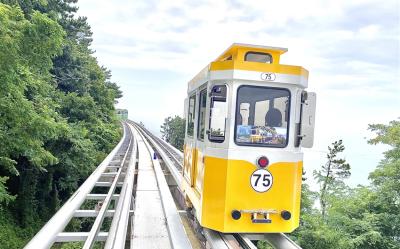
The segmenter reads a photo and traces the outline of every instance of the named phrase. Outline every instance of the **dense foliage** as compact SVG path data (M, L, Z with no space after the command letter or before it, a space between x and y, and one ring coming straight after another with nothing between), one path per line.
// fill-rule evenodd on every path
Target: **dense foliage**
M185 119L182 118L178 116L173 117L175 118L169 117L165 118L163 125L161 127L161 131L163 139L168 142L175 147L180 150L183 151L183 147L185 134Z
M384 158L373 172L368 176L371 182L370 186L360 186L353 188L348 187L343 180L350 176L350 166L341 155L345 148L342 140L333 142L328 148L327 161L319 170L314 171L314 178L321 186L318 192L311 191L308 185L304 182L302 187L301 216L300 227L290 235L303 249L400 249L400 121L391 121L388 125L380 124L370 125L369 129L378 135L370 140L370 144L384 143L393 147L384 154ZM160 128L165 139L178 148L182 147L185 129L185 121L178 117L173 118L168 117ZM263 249L272 248L264 241L259 241L258 247Z
M330 191L326 191L324 197L328 203L325 218L323 218L322 209L313 207L316 200L322 196L322 190L318 193L311 192L307 185L303 184L301 219L301 226L291 235L305 249L313 248L358 249L391 249L400 248L400 121L391 121L389 125L378 124L370 125L369 129L376 132L377 136L368 142L372 144L383 143L393 147L384 154L384 158L373 172L368 176L371 182L370 186L360 186L352 189L340 182L330 186ZM349 167L346 166L341 168L345 174L340 176L348 175ZM331 149L328 157L333 154ZM320 176L316 175L318 181Z
M71 194L88 175L113 146L120 136L120 129L114 113L114 103L121 93L115 83L110 82L110 72L99 66L89 47L91 42L91 32L85 18L74 16L77 10L75 6L76 0L34 0L26 1L0 0L0 214L0 239L2 248L20 248Z

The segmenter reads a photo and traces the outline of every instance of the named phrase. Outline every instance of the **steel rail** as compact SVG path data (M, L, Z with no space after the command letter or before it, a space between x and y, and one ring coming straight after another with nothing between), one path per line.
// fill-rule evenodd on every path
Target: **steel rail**
M180 156L176 151L172 152L171 149L167 148L167 146L163 143L167 143L165 141L160 138L157 138L156 136L155 140L164 150L168 152L170 158L171 158L176 162L176 166L178 166L180 170L182 170L183 158L184 157L178 157ZM182 153L181 151L180 153Z
M302 248L298 245L285 234L283 233L267 233L263 234L241 234L241 236L246 237L251 240L266 240L273 248L278 249L287 249L285 248L292 249L300 249Z
M149 134L151 132L146 131L140 126L136 123L132 122L136 128L141 131L143 136L151 143L157 152L161 155L162 159L167 167L170 171L174 178L179 188L181 181L181 175L178 171L176 167L176 163L171 161L167 154L168 150L161 148L160 144L156 142ZM208 245L213 249L227 249L231 248L224 238L224 234L208 229L204 229L204 234L209 244ZM183 158L183 154L182 155Z
M118 144L114 148L108 155L92 173L82 185L75 192L65 203L41 229L28 243L24 248L27 249L41 249L50 248L57 238L57 235L61 233L69 223L71 219L82 204L85 201L86 197L91 191L118 151L121 147L127 136L125 130L126 128L124 124L124 132L122 137Z
M162 159L167 167L171 173L177 185L179 190L181 191L180 185L182 180L182 174L177 170L176 165L170 158L167 154L169 151L164 148L162 148L160 144L153 139L154 135L150 136L148 131L144 131L143 127L141 127L136 124L136 127L142 130L143 134L146 138L154 147L157 152L161 155ZM226 249L230 248L229 244L224 240L223 235L215 231L208 229L204 229L204 234L208 242L212 249ZM184 155L180 152L182 156Z
M232 235L234 236L234 237L242 247L244 249L257 249L257 246L253 244L249 238L238 233Z
M117 205L115 209L116 210L113 218L104 249L105 248L125 248L127 230L128 226L131 205L135 172L136 159L137 149L137 143L135 138L132 134L134 145L131 154L128 167L126 171L126 175L122 187L120 195L123 198L119 198ZM132 128L128 125L131 131L132 132Z
M151 136L161 143L161 144L165 146L163 147L168 147L168 150L171 151L171 150L175 153L181 156L182 158L182 152L163 139L156 136L146 129L146 128L141 126L141 128Z
M104 249L121 249L125 248L127 230L129 221L134 181L137 150L137 141L133 135L132 128L130 124L128 124L130 130L131 130L133 142L133 147L130 155L131 155L123 184L120 195L121 196L118 200L111 226L109 230L107 239L105 245Z
M133 122L131 123L135 125L136 129L137 128L143 132L147 139L154 147L156 151L160 154L164 162L174 179L177 185L179 190L181 190L182 175L180 171L175 167L176 163L172 162L172 161L167 154L167 152L160 147L158 143L156 143L154 139L149 136L145 131L142 130L144 129L135 123Z
M223 234L220 233L216 231L210 229L204 228L203 231L205 237L208 243L209 248L212 249L230 249L231 247L223 237Z
M273 248L278 249L301 249L301 247L291 240L288 236L283 233L250 234L245 234L237 233L233 235L237 240L240 245L244 248L256 248L254 244L252 243L250 238L253 238L253 240L266 240ZM138 126L147 133L148 137L147 138L161 155L167 166L177 182L178 186L180 186L181 177L175 176L176 168L172 167L171 162L168 158L175 158L171 153L171 149L176 154L182 158L184 157L183 153L178 150L168 143L160 138L159 138L154 135L149 131L143 127ZM213 231L209 229L204 229L204 233L206 238L210 241L210 246L215 249L220 248L225 248L226 243L220 241L220 238L223 238L223 234ZM183 168L182 162L175 159L176 163L180 163L179 167ZM167 144L170 149L167 149L167 146L160 145L162 144L160 143ZM222 234L219 236L215 234ZM167 155L168 152L171 155Z
M84 244L83 249L91 249L95 242L95 240L105 217L106 211L107 211L112 199L112 197L114 193L117 186L118 181L124 167L125 162L127 158L131 148L133 139L133 135L131 134L129 138L129 142L128 147L120 164L120 166L113 180L106 197L104 200L100 210L92 226L88 236L87 239ZM130 129L129 132L131 133Z
M149 131L146 128L139 126L145 133L153 139L153 141L157 143L162 149L168 153L168 157L172 158L176 163L176 166L180 168L180 170L182 169L183 159L183 153L164 140L154 135Z
M133 125L137 132L143 139L143 141L147 148L151 156L154 169L159 190L164 214L166 219L166 223L172 248L177 249L187 249L192 248L181 220L171 193L170 191L159 162L156 158L153 157L154 151L145 137L146 136L142 130L134 123Z
M181 165L182 165L183 161L183 153L174 147L166 141L161 138L157 137L150 133L161 146L162 147L166 150L168 151L175 161Z

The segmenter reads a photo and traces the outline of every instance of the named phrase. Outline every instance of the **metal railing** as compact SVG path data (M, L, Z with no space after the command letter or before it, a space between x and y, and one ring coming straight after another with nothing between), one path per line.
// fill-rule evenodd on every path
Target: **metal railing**
M132 198L128 198L133 196L133 189L135 173L136 159L136 145L135 150L132 154L127 169L125 178L122 187L120 195L127 198L120 198L115 209L116 210L113 218L109 232L109 235L106 242L104 249L121 249L125 248L127 231L128 227L130 211L131 211Z
M78 189L53 216L32 239L25 247L27 249L40 249L49 248L56 242L86 241L83 248L91 248L95 241L105 241L110 238L114 238L115 234L111 234L115 229L108 232L99 232L100 228L105 217L113 216L114 218L122 216L122 210L107 210L112 200L118 200L117 208L122 207L125 202L130 202L132 186L128 184L132 176L132 167L125 168L125 163L128 158L129 153L136 154L134 146L134 139L127 125L123 123L124 133L119 143ZM90 232L63 232L65 228L73 217L96 217ZM86 200L99 200L100 210L81 210L79 209ZM101 194L91 193L94 187L109 187L107 194ZM124 190L119 194L115 194L115 189L120 185ZM124 183L120 182L120 177L125 177ZM117 232L125 229L126 234L126 227L120 228ZM123 210L126 216L126 206ZM130 210L128 205L128 214ZM126 238L123 238L124 243Z
M182 177L178 172L176 166L180 161L179 173L183 167L182 163L183 153L181 152L165 141L157 137L143 127L136 124L143 132L156 149L163 159L166 165L177 182L179 187ZM268 242L274 249L301 249L301 247L294 242L286 235L282 233L249 234L239 234L231 234L236 239L238 244L243 248L257 248L251 241L264 240ZM224 234L208 229L204 229L204 234L209 243L209 246L214 249L225 248L229 248L232 246L227 243L229 234Z
M178 161L176 161L180 159L175 160L169 155L168 150L163 147L158 143L156 141L161 139L151 134L148 130L133 122L130 123L134 124L137 129L142 132L142 133L150 143L154 146L155 150L159 153L163 160L169 171L173 177L179 189L181 189L182 175L181 171L182 167L182 164ZM179 151L175 152L182 158L183 158L183 153ZM177 167L177 165L181 167L179 170Z

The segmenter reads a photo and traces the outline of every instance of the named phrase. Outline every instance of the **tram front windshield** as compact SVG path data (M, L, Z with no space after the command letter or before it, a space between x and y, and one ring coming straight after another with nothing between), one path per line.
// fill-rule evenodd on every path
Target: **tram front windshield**
M290 93L288 89L266 87L252 86L241 86L238 90L237 97L235 142L239 145L252 145L272 147L286 147L288 135L288 128L290 101Z

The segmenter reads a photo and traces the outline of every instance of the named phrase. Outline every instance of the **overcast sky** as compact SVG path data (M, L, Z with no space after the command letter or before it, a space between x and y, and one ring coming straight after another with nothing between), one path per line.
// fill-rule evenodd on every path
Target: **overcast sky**
M206 65L234 42L284 47L290 50L280 58L282 64L300 65L309 70L309 91L317 91L317 106L315 144L313 149L305 150L304 165L310 180L312 171L324 163L328 145L338 139L343 139L346 149L345 156L352 166L352 177L348 182L352 185L368 183L367 176L379 162L386 147L367 145L367 139L372 135L367 131L368 123L386 123L400 116L400 5L398 0L372 1L367 0L297 1L211 1L95 0L79 0L79 15L87 16L93 32L93 48L100 64L112 70L113 79L122 89L124 96L119 102L118 107L128 109L130 119L143 122L151 130L158 132L164 118L170 115L182 115L188 81Z

